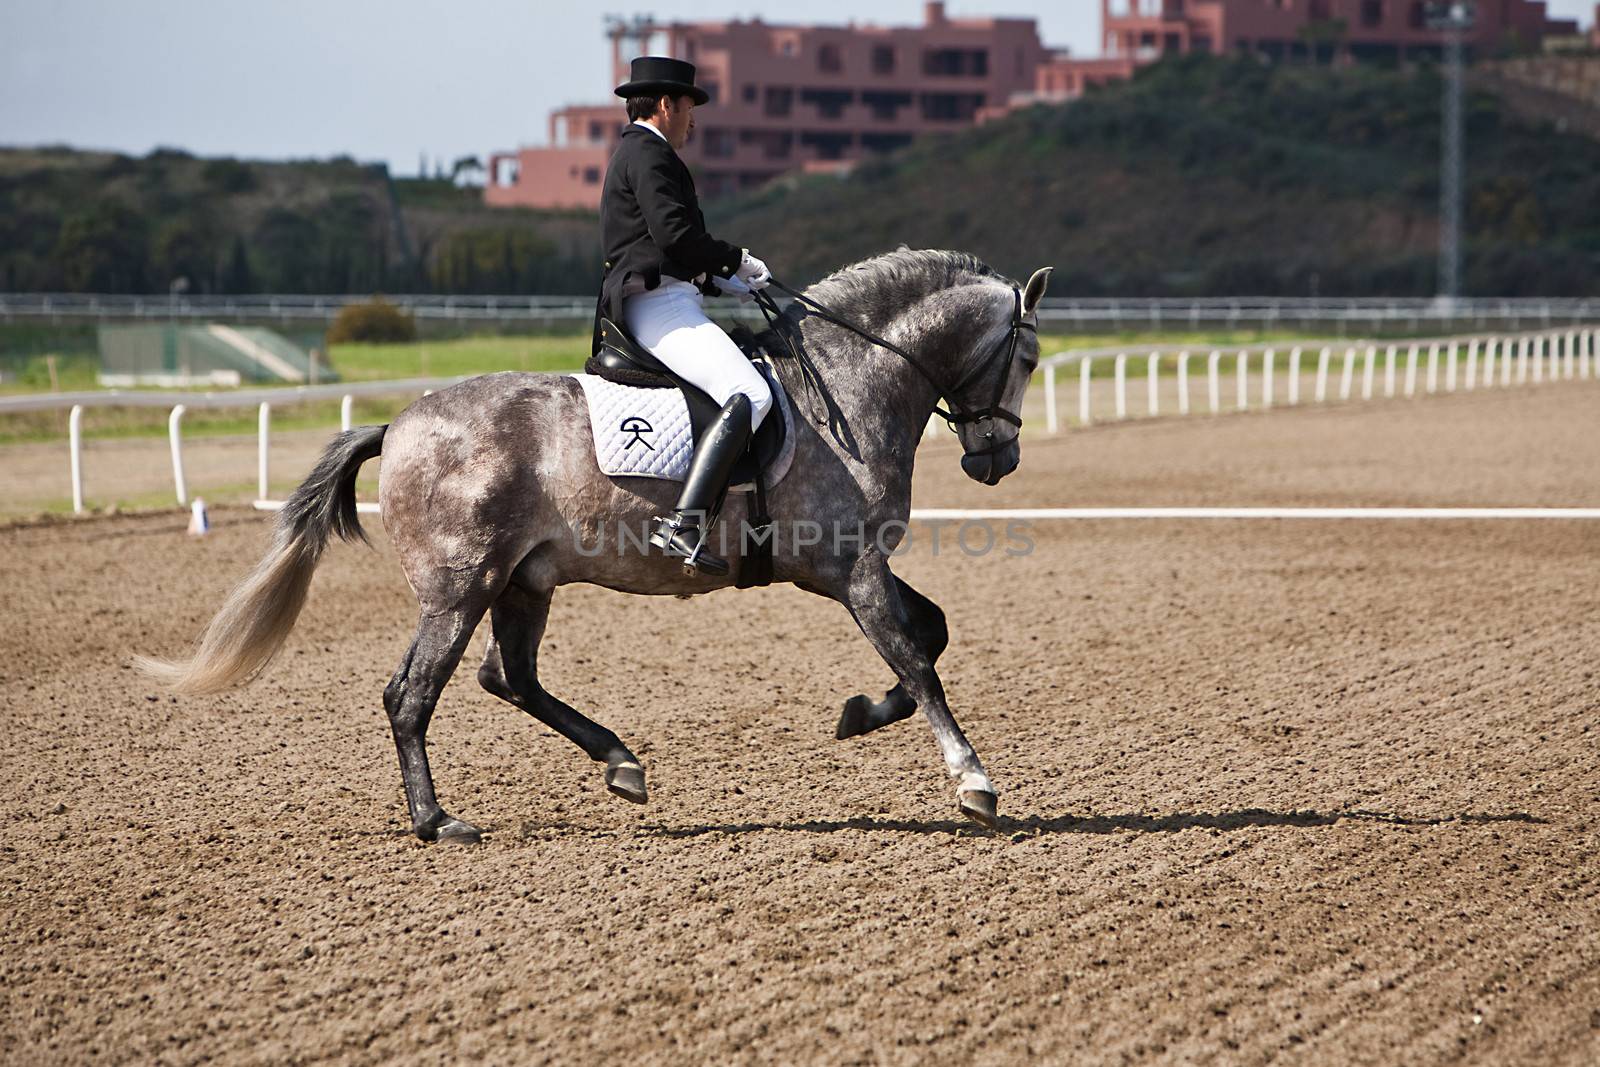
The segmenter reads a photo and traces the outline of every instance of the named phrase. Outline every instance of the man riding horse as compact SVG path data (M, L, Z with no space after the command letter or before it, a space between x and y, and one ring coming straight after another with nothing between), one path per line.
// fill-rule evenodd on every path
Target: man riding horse
M599 350L601 317L625 326L635 339L673 372L708 393L722 408L718 418L700 436L678 501L671 517L658 517L649 542L669 554L689 560L700 572L720 576L730 572L727 562L706 550L707 516L753 434L773 406L769 385L722 329L706 318L702 296L722 292L744 295L767 286L771 276L765 264L746 250L708 234L690 171L677 153L694 127L693 108L710 100L705 90L694 85L695 67L688 62L662 57L639 57L632 61L630 79L614 91L625 100L629 122L609 163L603 188L601 224L606 267L596 313L595 350Z

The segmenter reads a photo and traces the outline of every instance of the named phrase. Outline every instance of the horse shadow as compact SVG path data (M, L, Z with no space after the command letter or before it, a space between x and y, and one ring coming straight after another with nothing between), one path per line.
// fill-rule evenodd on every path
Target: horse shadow
M1002 818L998 827L989 831L967 820L914 820L861 817L844 820L814 820L799 822L756 822L679 826L641 825L633 831L641 835L673 839L771 832L823 834L853 831L875 831L927 835L1011 835L1014 839L1062 834L1106 835L1121 832L1156 834L1208 829L1222 831L1279 827L1304 829L1327 827L1343 822L1362 822L1402 826L1503 823L1546 824L1547 820L1525 812L1491 813L1467 813L1439 816L1420 816L1357 809L1326 812L1311 810L1274 811L1256 808L1227 812L1184 812L1161 815L1145 814L1032 816L1014 819Z

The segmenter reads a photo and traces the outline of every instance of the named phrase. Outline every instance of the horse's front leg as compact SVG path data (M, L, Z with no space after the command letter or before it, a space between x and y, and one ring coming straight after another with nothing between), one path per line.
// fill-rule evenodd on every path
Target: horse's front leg
M848 586L846 604L857 624L900 681L906 694L923 710L944 757L950 775L956 779L960 812L989 828L997 827L997 795L977 756L949 710L928 649L915 631L912 618L897 582L880 554L870 551L855 563Z

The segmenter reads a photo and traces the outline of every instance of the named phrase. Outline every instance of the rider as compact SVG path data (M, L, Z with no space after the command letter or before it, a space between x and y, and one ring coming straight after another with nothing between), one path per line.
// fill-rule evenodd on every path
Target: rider
M707 392L723 409L699 440L673 516L657 518L650 543L712 576L728 574L728 563L705 550L705 516L724 489L732 467L773 404L767 383L722 329L709 321L702 307L703 296L723 292L743 294L766 287L771 277L766 265L747 250L712 237L706 230L690 171L678 155L694 125L693 107L708 103L709 95L694 84L695 66L682 60L650 56L633 59L630 80L614 91L626 100L628 120L607 170L600 209L605 272L597 315L625 325L634 338L679 376Z

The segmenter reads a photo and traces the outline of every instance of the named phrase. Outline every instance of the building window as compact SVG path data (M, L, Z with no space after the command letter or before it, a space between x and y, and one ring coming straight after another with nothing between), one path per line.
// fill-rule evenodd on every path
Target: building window
M793 142L793 134L788 131L744 130L739 135L740 144L755 146L766 159L780 160L790 158Z
M604 132L604 128L602 123L598 122L590 122L588 125L588 138L591 142L603 140Z
M800 97L802 103L814 106L819 117L829 119L840 119L843 115L844 107L854 101L854 92L850 90L841 90L808 88L801 90Z
M972 121L976 112L986 102L982 93L923 93L921 101L922 114L925 119L937 121Z
M900 109L910 106L913 98L909 92L877 91L866 90L862 92L862 102L869 110L872 118L876 120L891 121L897 119Z
M894 73L896 63L895 50L893 45L874 45L871 52L871 67L874 74L884 75Z
M862 133L861 138L861 145L864 150L872 152L885 153L905 147L911 143L913 137L909 134L899 133Z
M765 89L764 112L767 116L780 117L788 116L791 112L793 93L792 89L786 88L769 87Z
M1382 24L1384 17L1384 5L1383 0L1361 0L1360 11L1361 24L1365 27L1376 27Z
M931 76L964 76L983 77L988 75L988 51L983 49L930 49L924 52L923 63L923 74Z
M719 83L712 81L706 81L698 84L708 96L708 104L715 104L719 98Z
M598 184L600 180L600 168L596 166L589 166L584 169L583 174L583 181L587 184Z
M835 43L822 43L817 50L817 67L820 72L835 73L841 71L843 67L839 46Z
M704 132L704 153L707 158L725 158L730 157L734 154L735 144L733 132L725 129L709 129Z
M742 98L745 103L754 103L758 95L758 90L755 85L747 84L742 88Z
M838 160L843 159L852 142L852 135L848 133L840 133L813 131L806 131L799 136L802 146L816 149L816 158L822 160Z

